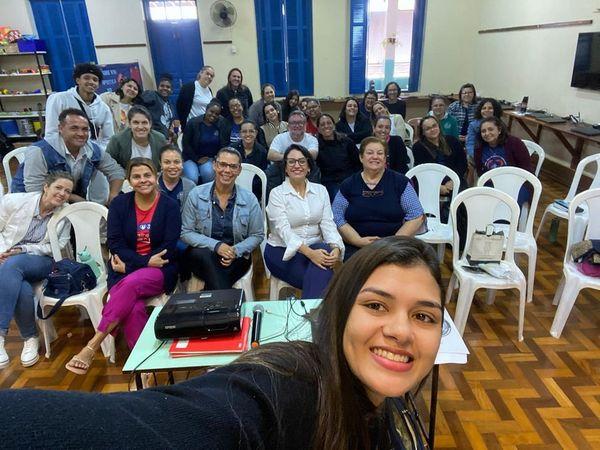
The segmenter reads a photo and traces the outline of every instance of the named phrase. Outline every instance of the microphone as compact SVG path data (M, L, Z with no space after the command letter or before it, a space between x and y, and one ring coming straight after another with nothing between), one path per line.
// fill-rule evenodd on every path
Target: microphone
M264 312L263 306L258 305L253 308L253 315L251 333L251 348L257 348L260 344L260 334L262 317Z

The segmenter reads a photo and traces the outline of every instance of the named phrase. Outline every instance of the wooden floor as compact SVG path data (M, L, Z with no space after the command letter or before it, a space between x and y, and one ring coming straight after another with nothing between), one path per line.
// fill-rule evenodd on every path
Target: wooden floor
M546 232L539 240L534 302L526 306L525 341L517 342L518 297L511 292L497 294L495 305L486 305L482 290L473 304L465 333L465 339L471 353L468 364L443 366L441 372L437 426L436 448L460 448L577 449L600 448L600 293L588 290L581 293L571 313L561 339L551 338L549 331L556 309L551 303L560 276L565 243L566 225L562 222L558 241L555 245L548 241ZM55 317L59 338L52 346L52 357L48 360L43 358L32 368L22 369L19 359L22 343L15 328L11 329L7 342L7 349L12 358L10 366L0 372L0 388L34 388L107 392L128 390L130 377L120 372L128 353L123 341L119 339L116 365L109 364L99 353L86 377L77 376L64 369L65 362L92 336L91 323L79 320L78 310L66 307ZM547 203L564 196L567 189L542 176L544 191L538 212L538 221ZM263 279L263 268L258 264L255 281L258 298L267 299L269 286ZM444 280L448 281L451 256L448 250L444 267ZM447 307L453 315L455 305L454 301ZM180 379L191 375L184 372L176 375Z

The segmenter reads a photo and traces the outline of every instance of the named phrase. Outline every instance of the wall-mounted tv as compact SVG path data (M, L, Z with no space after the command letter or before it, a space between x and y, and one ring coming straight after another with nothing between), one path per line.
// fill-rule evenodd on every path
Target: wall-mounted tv
M578 39L571 84L572 87L587 89L600 90L600 32L592 33L580 33Z

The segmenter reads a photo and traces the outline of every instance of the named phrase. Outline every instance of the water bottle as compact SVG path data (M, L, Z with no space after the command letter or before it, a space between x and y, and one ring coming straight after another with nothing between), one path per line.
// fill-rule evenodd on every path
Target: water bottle
M81 263L89 265L93 272L96 278L99 278L101 274L101 269L99 263L94 260L89 252L86 246L82 251L78 253L79 260Z

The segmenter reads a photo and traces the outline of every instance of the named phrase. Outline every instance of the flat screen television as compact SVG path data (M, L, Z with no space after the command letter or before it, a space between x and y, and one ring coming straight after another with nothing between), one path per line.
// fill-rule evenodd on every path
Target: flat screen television
M578 39L571 84L572 87L587 89L600 90L600 32L580 33Z

